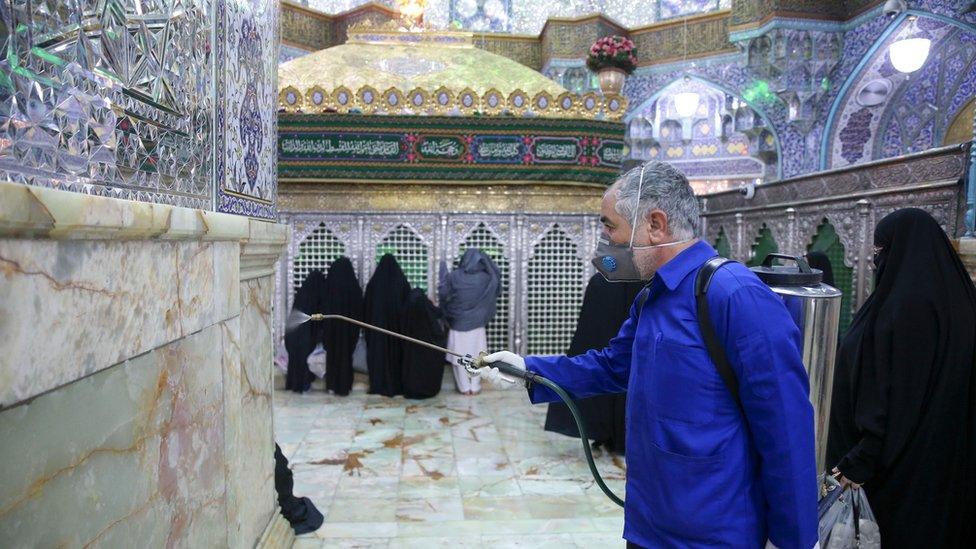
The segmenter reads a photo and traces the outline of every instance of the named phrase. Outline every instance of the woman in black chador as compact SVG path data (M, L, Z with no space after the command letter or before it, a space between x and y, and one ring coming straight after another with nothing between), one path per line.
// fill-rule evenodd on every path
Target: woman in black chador
M321 340L322 332L322 322L310 321L302 324L285 334L285 344L288 355L288 369L286 379L286 389L301 393L307 391L315 377L308 368L307 358ZM313 314L321 312L325 294L325 276L318 270L309 273L302 285L296 292L294 297L293 310L297 310L307 314Z
M610 283L599 273L591 278L586 288L579 318L567 355L574 356L585 353L592 349L603 349L617 333L628 316L636 296L644 286L641 282L622 283ZM627 396L622 393L614 395L604 395L577 400L577 404L585 421L588 437L609 450L620 454L624 453L625 431L624 416ZM579 438L579 432L566 405L562 403L550 403L545 424L545 430Z
M410 285L395 258L387 253L381 259L377 268L367 286L365 294L365 322L396 332L401 332L403 314ZM402 373L403 345L399 339L366 329L365 335L369 381L369 393L390 396L402 394Z
M277 443L275 443L275 469L274 480L277 497L282 515L288 520L297 535L300 535L316 531L324 523L324 517L309 498L295 496L293 492L294 486L293 474L285 457Z
M828 257L824 252L818 251L812 251L807 254L806 258L810 267L817 269L822 271L822 275L821 282L830 286L836 287L832 271L832 266Z
M337 320L328 320L323 323L323 343L326 350L326 388L338 395L348 395L352 387L353 379L352 356L359 338L360 328L354 324ZM340 257L331 265L326 281L326 293L323 312L327 314L337 314L360 320L363 316L363 293L355 274L351 261L345 257Z
M840 347L835 373L828 446L828 465L835 465L844 479L863 485L880 527L883 547L928 547L951 548L976 546L976 331L976 289L945 233L931 216L920 209L902 209L883 218L875 230L875 289L855 317Z
M405 343L403 349L403 393L406 398L423 399L435 396L439 393L444 375L444 353L411 343ZM409 293L403 319L403 334L442 347L446 344L447 337L441 310L432 304L423 290L416 288Z

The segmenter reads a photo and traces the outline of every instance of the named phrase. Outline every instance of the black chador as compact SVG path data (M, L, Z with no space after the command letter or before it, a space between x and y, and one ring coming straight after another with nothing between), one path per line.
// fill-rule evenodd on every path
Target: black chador
M945 233L928 213L918 209L903 209L882 218L875 231L875 289L858 312L841 344L835 371L828 441L827 467L835 466L851 481L863 484L880 527L883 547L976 547L976 289Z
M293 492L294 485L293 474L289 467L288 460L283 454L279 446L275 442L275 470L274 479L277 496L282 515L288 520L297 535L309 533L317 530L324 523L324 517L308 497L296 497Z
M643 283L611 283L606 281L602 275L597 274L591 278L586 288L579 318L567 355L574 356L593 350L603 349L618 332L628 315L635 298L643 287ZM576 401L585 420L589 438L613 452L624 454L626 394L602 395ZM579 438L579 433L567 406L562 403L551 403L549 407L545 424L545 430Z
M360 328L353 324L338 320L325 320L323 328L323 343L326 350L326 388L338 395L348 395L352 387L353 379L352 357L360 334ZM326 293L324 303L324 313L341 315L359 320L363 319L363 293L354 271L351 261L345 257L341 257L332 264L326 279Z
M433 397L439 393L444 375L444 353L407 342L403 346L403 390L405 398L422 399ZM443 347L446 343L446 332L441 310L434 306L423 291L418 288L412 290L408 297L402 324L405 335Z
M393 255L386 254L381 259L377 268L367 286L365 294L365 321L370 324L396 332L402 332L401 324L408 294L410 290L409 283ZM370 394L381 394L387 396L402 394L402 375L403 343L399 339L366 329L365 335Z
M285 335L285 344L288 355L288 369L286 379L286 389L301 393L309 389L314 378L308 367L307 358L321 340L322 332L322 322L310 321L296 327ZM325 294L325 276L319 271L311 271L295 295L292 309L309 315L322 312Z
M821 282L830 286L836 287L832 270L832 266L828 257L824 252L818 251L812 251L807 254L806 258L810 267L821 270L822 274Z

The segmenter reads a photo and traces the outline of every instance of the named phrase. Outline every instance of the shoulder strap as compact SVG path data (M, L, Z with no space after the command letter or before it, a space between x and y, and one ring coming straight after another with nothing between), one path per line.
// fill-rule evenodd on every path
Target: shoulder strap
M739 408L742 409L738 381L729 361L724 347L718 338L710 318L710 314L706 296L710 283L717 270L732 260L718 256L708 260L698 272L695 284L695 294L699 325L707 350L719 373Z

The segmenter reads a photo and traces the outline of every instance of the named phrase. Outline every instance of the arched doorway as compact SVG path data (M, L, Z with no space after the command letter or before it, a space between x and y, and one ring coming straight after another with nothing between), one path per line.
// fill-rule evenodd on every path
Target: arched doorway
M664 87L628 115L627 141L630 159L640 161L657 160L666 161L686 174L697 194L706 194L738 187L747 182L777 180L779 167L778 141L771 125L745 101L716 84L695 78L682 78Z

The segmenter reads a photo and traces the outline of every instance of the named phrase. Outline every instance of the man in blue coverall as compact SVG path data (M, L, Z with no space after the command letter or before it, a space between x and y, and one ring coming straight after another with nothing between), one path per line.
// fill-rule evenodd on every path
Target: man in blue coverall
M577 398L627 391L626 430L627 475L624 537L630 547L771 547L809 549L818 543L813 409L808 399L808 378L801 360L800 334L781 300L747 268L735 262L718 269L706 294L712 322L739 383L740 409L709 356L698 325L693 285L699 268L718 252L698 238L699 205L684 175L665 163L651 162L628 171L607 191L602 202L603 252L614 249L625 273L628 266L648 284L643 308L640 295L617 336L602 350L593 350L579 356L518 356L505 350L486 357L487 363L501 360L549 378ZM532 386L529 393L532 403L552 402L558 397L545 387ZM484 374L491 380L501 376L495 368Z

